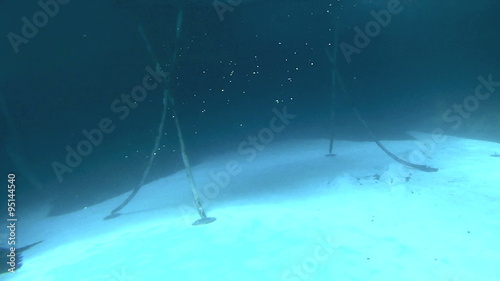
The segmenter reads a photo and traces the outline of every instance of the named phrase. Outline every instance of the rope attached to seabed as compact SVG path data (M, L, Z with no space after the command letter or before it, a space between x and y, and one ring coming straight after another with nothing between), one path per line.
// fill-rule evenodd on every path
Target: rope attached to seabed
M368 126L357 109L353 106L352 108L356 115L358 120L361 122L367 131L371 136L376 144L389 156L394 160L406 166L423 171L428 172L437 172L438 170L439 169L435 168L424 165L415 164L404 160L398 157L387 149L386 147L381 144L381 143Z
M326 156L336 156L332 151L334 138L333 130L334 114L334 108L333 110L335 95L335 91L336 83L337 81L343 93L350 97L342 80L339 73L337 66L337 55L339 38L338 31L338 23L335 23L334 42L334 47L333 54L330 54L327 49L326 53L332 66L332 100L331 104L332 132L330 139L329 148L329 152ZM370 135L379 148L383 150L388 156L399 163L412 168L427 172L437 172L439 169L423 165L415 164L404 160L398 157L387 149L379 140L375 135L362 117L357 109L353 104L352 108L358 120L362 123L364 127Z

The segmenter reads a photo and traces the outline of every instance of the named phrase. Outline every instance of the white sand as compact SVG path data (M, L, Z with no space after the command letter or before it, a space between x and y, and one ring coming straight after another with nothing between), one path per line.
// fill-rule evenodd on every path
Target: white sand
M124 215L108 221L101 220L125 198L127 194L81 211L58 217L45 217L43 213L25 218L19 235L32 242L45 241L25 253L24 265L17 273L4 275L2 280L33 281L112 280L116 281L149 280L194 281L232 280L243 281L296 281L300 280L337 281L434 281L500 281L500 158L489 156L500 151L500 144L449 137L445 141L429 148L425 157L420 157L424 164L439 168L437 173L428 173L405 168L388 157L373 143L337 142L334 149L338 156L325 158L328 140L307 140L270 143L253 161L247 161L248 155L239 155L236 148L231 152L192 168L200 190L211 198L206 203L207 214L218 219L212 224L194 227L190 225L198 217L192 206L188 182L183 171L143 187L136 199L123 210ZM414 157L419 149L414 141L383 141L388 148L402 158ZM229 177L227 186L214 189L216 183L209 174L225 172L228 161L239 162L240 173ZM422 139L430 139L430 135L412 133ZM207 195L204 190L207 186L212 187Z

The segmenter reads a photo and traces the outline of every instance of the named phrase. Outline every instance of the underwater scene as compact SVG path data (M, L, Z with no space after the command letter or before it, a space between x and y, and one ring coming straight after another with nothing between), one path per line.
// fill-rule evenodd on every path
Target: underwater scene
M0 205L0 281L466 281L500 281L500 1L489 0L30 0L0 0Z

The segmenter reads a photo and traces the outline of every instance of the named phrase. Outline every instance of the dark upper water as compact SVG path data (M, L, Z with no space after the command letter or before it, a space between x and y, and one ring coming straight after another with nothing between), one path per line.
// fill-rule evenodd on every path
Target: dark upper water
M275 140L294 138L330 138L333 132L336 139L371 140L351 110L353 105L360 111L374 132L382 139L403 139L407 130L433 131L436 127L451 135L500 141L499 83L500 79L500 23L498 19L500 2L492 0L470 1L412 1L406 0L322 1L280 1L276 0L226 1L191 0L187 1L139 0L58 0L26 1L4 0L0 2L0 109L1 176L13 171L17 174L19 209L29 210L29 205L52 201L51 215L62 214L94 204L132 189L139 184L155 141L162 114L164 89L173 98L192 165L223 151L236 151L239 144L269 126L276 111L296 115L282 130L274 135ZM158 152L146 182L165 176L183 167L170 103ZM149 79L150 90L141 90L148 67L155 69L157 63L164 73L163 84ZM337 49L337 60L331 58Z

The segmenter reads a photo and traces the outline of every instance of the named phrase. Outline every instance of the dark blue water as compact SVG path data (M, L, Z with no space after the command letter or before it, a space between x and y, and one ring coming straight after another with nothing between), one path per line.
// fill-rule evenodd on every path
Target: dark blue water
M26 205L50 201L53 215L69 212L97 203L132 189L138 185L155 142L163 108L163 92L166 88L174 99L189 156L193 165L212 155L237 148L238 144L267 127L274 115L273 109L297 116L274 138L330 138L333 130L336 139L369 140L369 136L350 109L354 104L381 139L402 139L406 130L431 130L439 126L448 134L499 141L499 96L494 91L485 99L470 98L481 83L478 76L500 82L498 1L256 1L172 1L150 0L40 1L21 1L5 0L0 2L1 58L0 72L2 173L15 172L18 176L18 199ZM162 137L147 182L163 177L183 167L170 102ZM157 61L166 76L167 84L160 83L145 93L135 92L135 99L131 95L136 86L142 86L148 67L155 68ZM335 48L335 29L338 30L338 55L335 66L328 58ZM332 89L332 69L345 85L345 92L338 84ZM143 28L149 43L140 36L139 25ZM336 117L331 119L332 108Z

